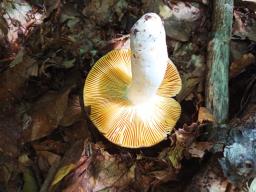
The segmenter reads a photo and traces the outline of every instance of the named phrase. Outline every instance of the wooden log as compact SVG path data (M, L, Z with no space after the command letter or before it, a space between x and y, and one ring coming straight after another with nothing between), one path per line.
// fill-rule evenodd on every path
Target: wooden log
M208 57L207 61L208 71L206 86L206 106L212 113L215 117L218 123L224 123L228 119L229 99L228 84L229 74L229 70L230 44L231 32L232 28L233 10L233 0L214 0L213 3L212 28L212 38L208 46Z

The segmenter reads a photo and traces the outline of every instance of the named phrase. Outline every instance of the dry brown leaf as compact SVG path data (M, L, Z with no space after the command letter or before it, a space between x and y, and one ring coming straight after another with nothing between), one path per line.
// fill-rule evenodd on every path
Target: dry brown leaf
M73 124L73 125L65 129L64 130L64 139L66 142L73 143L73 142L81 139L82 140L89 139L89 140L91 139L89 130L88 129L87 125L85 121L80 121Z
M252 64L256 61L255 56L251 53L247 53L249 54L245 54L239 59L238 59L231 63L230 70L230 78L233 78L240 74L246 67Z
M194 3L180 1L173 3L173 1L169 3L166 2L168 1L143 1L143 9L147 12L153 12L157 13L163 18L166 31L166 35L171 38L184 42L189 40L192 34L200 25L201 20L203 20L206 14L205 13L206 10L202 7L201 7L199 3L193 2Z
M120 181L125 177L127 179L126 175L129 174L129 169L130 171L128 164L121 159L120 156L111 155L107 152L106 151L102 151L94 158L96 159L93 158L89 168L88 167L88 172L83 181L83 186L89 191L93 190L94 191L99 191L108 188L114 188L115 186L119 186L118 183Z
M20 142L19 144L20 138L20 134L21 130L20 129L21 125L21 121L18 117L15 112L15 109L13 109L7 112L4 108L0 107L0 154L9 156L13 157L17 157L19 152ZM3 156L3 160L4 162L4 158ZM13 105L12 108L14 107Z
M207 122L211 122L211 123L215 122L215 118L214 117L209 111L206 107L200 107L199 109L198 118L198 122L202 123Z
M66 144L61 142L62 141L57 141L49 139L48 139L46 140L45 140L41 142L34 142L31 144L35 151L50 151L57 154L64 154L65 150L66 150L67 146Z
M49 170L53 165L58 163L60 161L61 157L58 155L54 153L47 151L37 151L37 163L39 168L42 175L46 176Z
M27 80L30 74L28 74L27 69L32 66L35 62L35 60L30 57L26 56L25 55L21 61L20 59L20 63L16 63L14 67L7 70L0 75L0 102L1 106L6 105L13 102L14 99L18 99L22 96L24 92L23 90L25 81Z
M163 160L165 159L152 158L142 157L141 159L136 161L136 166L135 171L136 169L135 181L135 185L137 190L140 191L147 191L152 188L154 188L158 186L162 183L164 183L168 181L175 181L176 179L176 173L174 168L170 165L169 161Z
M248 2L256 3L256 0L243 0L241 1Z
M46 94L35 103L29 113L32 119L32 123L29 127L24 130L23 135L24 142L32 141L43 137L48 135L49 134L56 128L57 128L63 116L68 104L68 99L70 91L70 89L69 89L62 93L54 92L50 92Z
M187 77L185 76L182 80L182 88L181 92L177 95L177 99L178 101L182 101L183 100L193 92L198 84L199 84L202 79L199 77Z
M101 145L93 144L86 144L80 160L76 163L76 167L71 172L68 167L64 167L60 178L62 181L53 189L68 192L76 192L79 188L82 191L111 191L109 192L134 190L137 191L147 191L148 189L155 188L166 182L176 180L176 173L174 168L169 164L171 163L160 157L141 157L136 160L129 155L129 153L123 154L111 154L104 150ZM62 164L66 166L72 162Z
M212 148L213 144L214 143L208 142L193 142L188 151L191 155L192 157L203 158L206 151L208 151Z
M254 11L253 11L249 9L239 10L240 9L235 9L234 12L234 16L233 31L233 35L235 35L241 38L241 39L245 39L248 38L249 40L256 41L256 36L255 32L256 28L256 22L255 15Z
M76 168L69 175L65 177L58 189L62 191L75 192L79 189L84 189L81 191L96 191L107 190L111 191L115 190L117 191L122 189L128 186L131 182L134 177L135 172L134 167L130 159L128 160L123 159L121 155L112 155L102 149L102 146L89 144L84 147L84 151L80 159L76 164Z
M48 190L46 191L55 191L55 188L58 187L58 183L73 170L79 170L79 167L81 167L81 165L87 158L87 156L82 154L84 154L84 146L83 141L79 140L74 143L71 146L66 152L60 162L58 168L55 173L53 179L50 180L50 184L51 183ZM79 175L81 174L80 172Z
M80 120L81 116L81 108L78 96L73 96L69 98L68 105L59 124L62 126L69 126Z
M1 16L5 18L7 25L8 23L8 40L11 42L15 42L19 37L19 33L25 34L28 32L28 28L32 27L33 26L41 24L43 20L43 14L38 12L34 13L32 18L31 14L32 12L32 7L29 3L25 1L21 3L17 1L1 1L1 9L4 14Z
M37 153L39 157L40 157L47 161L47 163L51 166L56 162L60 160L60 156L54 153L47 151L38 151Z

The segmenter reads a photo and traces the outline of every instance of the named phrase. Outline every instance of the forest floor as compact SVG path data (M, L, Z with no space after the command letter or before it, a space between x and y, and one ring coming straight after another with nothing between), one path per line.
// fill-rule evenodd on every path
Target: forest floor
M211 138L211 126L216 121L205 105L205 85L207 70L207 48L211 35L212 7L210 1L204 0L179 1L157 0L103 0L78 1L46 0L29 1L19 0L3 0L0 4L0 158L0 191L39 191L43 192L54 191L163 191L216 191L220 192L249 190L251 181L234 186L224 176L218 161L223 155L219 153L217 155L213 152L214 142ZM156 12L163 18L166 31L169 57L177 67L182 79L182 89L176 98L182 108L182 113L174 131L166 140L153 147L133 150L116 146L107 141L97 130L87 116L83 102L83 89L86 76L95 62L110 50L120 48L127 42L132 25L146 12ZM230 101L228 126L239 126L252 121L255 129L256 117L256 1L235 1L231 42L229 84Z

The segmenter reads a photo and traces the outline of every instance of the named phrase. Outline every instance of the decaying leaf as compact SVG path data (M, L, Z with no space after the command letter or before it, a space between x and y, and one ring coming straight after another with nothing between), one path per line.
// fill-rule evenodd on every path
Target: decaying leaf
M31 169L27 168L23 171L23 181L24 179L23 191L26 192L38 191L39 187L34 174L33 173Z
M16 62L15 66L6 71L1 74L0 79L0 102L2 106L8 104L10 104L15 99L19 99L24 93L23 91L24 85L26 81L29 77L30 75L27 70L30 67L35 63L35 60L30 57L26 55L21 59L23 60L19 59L18 60L23 62L17 63Z
M73 124L69 127L64 129L64 140L70 143L72 143L78 140L87 140L85 139L91 140L89 128L87 127L87 123L82 120L82 121L77 122Z
M76 167L74 164L71 164L64 166L60 168L55 176L55 177L52 183L52 186L58 183L59 182L67 175Z
M234 189L223 176L223 175L219 167L218 159L216 157L209 160L211 161L205 166L202 166L202 169L200 169L199 173L192 178L189 185L186 188L185 192L191 192L191 191L195 192L200 191L223 192L234 192L238 190L234 190Z
M183 158L186 151L191 145L199 135L199 127L197 123L193 123L190 125L185 124L184 123L183 128L176 129L174 134L171 135L170 138L173 144L169 151L168 152L168 157L172 164L176 169L180 169L181 167L181 161Z
M54 92L50 92L42 97L42 98L35 103L29 113L32 119L32 121L31 126L30 126L24 130L23 131L23 136L24 142L32 141L43 137L51 133L59 124L59 123L63 117L65 111L68 105L68 99L70 91L70 89L67 90L61 93Z
M235 9L234 12L233 36L234 34L242 39L246 39L247 38L253 41L256 41L256 36L255 32L256 26L256 19L252 10L248 9L247 9L244 11L237 9Z
M81 108L78 96L71 96L69 99L67 108L66 109L60 122L60 125L63 126L69 126L76 122L80 120L81 116Z
M5 14L3 16L5 19L8 25L8 40L11 42L15 42L18 38L18 33L21 32L26 35L28 28L29 28L33 25L37 25L41 23L42 23L43 14L39 13L34 13L33 17L30 15L32 8L29 3L24 1L25 2L11 1L4 1L0 3L1 10L3 9L5 10Z
M49 139L47 139L47 140L39 142L36 142L36 141L32 143L32 146L34 150L38 152L39 151L50 151L56 154L64 154L65 150L65 149L67 146L66 144L61 142L62 141L57 141Z
M58 155L49 151L37 151L38 161L38 165L41 171L46 174L52 165L60 161L61 157Z
M131 190L140 191L148 191L149 189L156 188L161 184L170 181L176 180L176 174L175 170L168 161L159 157L148 157L142 156L136 159L132 158L128 153L124 154L111 154L104 150L101 145L86 144L80 160L76 164L76 168L65 177L56 189L68 192L76 192L78 188L84 191L127 191Z
M136 182L136 189L139 191L147 191L150 189L154 189L162 183L164 183L168 181L174 181L177 179L175 170L173 166L169 162L164 159L156 158L151 158L143 157L139 160L137 160L135 169L136 173L135 178L134 178Z
M205 59L203 55L199 55L193 54L194 45L192 43L188 43L184 45L179 45L179 43L177 43L175 48L174 51L174 62L176 65L182 67L185 72L181 72L182 82L182 88L181 92L177 95L177 100L181 102L181 101L186 100L191 100L191 95L193 94L197 94L202 90L199 90L199 85L203 83L205 76L204 77L205 67Z
M104 25L109 22L110 19L113 18L113 14L108 10L112 9L112 11L116 13L119 17L120 19L123 15L123 12L124 10L127 6L127 2L124 0L119 1L115 0L104 0L106 1L99 0L101 1L95 0L91 0L93 1L88 2L85 7L82 13L90 17L90 20L93 20L96 24L100 25Z
M254 55L251 53L247 53L249 54L244 54L240 59L236 60L235 61L231 63L230 70L230 78L233 78L240 74L243 70L245 70L246 67L254 63L255 63L256 59Z
M243 0L241 1L249 2L256 3L256 0Z
M15 58L10 64L10 67L13 67L18 64L22 62L23 60L24 52L24 48L20 48L20 49Z
M59 167L52 181L50 183L52 184L48 187L51 188L55 188L58 183L73 170L78 167L79 167L80 163L80 160L83 155L83 150L84 150L83 146L84 146L82 141L80 140L78 140L68 149L61 160L59 164Z
M144 1L144 9L147 11L151 11L155 12L159 14L163 17L165 29L166 29L166 35L172 38L183 42L188 41L191 36L192 32L196 29L197 29L204 17L205 15L203 7L200 7L200 4L195 2L191 3L185 3L181 1L179 1L175 3L168 3L164 1Z
M4 18L0 17L0 33L0 37L2 34L1 33L2 33L4 34L2 35L7 35L8 31L8 26L6 20Z
M215 122L215 118L214 117L206 107L200 107L199 109L198 118L198 122L202 123L206 122L211 123Z
M212 148L213 144L214 143L208 142L193 142L188 151L190 153L192 157L203 158L205 154L205 152L210 150Z
M171 138L175 140L176 145L180 145L186 147L190 146L195 139L199 136L199 128L198 123L193 123L190 125L184 124L183 127L176 130L175 131L174 135L176 136Z
M3 163L4 161L4 156L9 156L15 158L19 155L19 148L21 147L19 142L21 129L20 131L21 123L21 121L17 114L16 115L15 106L11 106L11 109L2 107L1 105L0 110L0 157L1 155L0 160L3 156Z
M200 83L201 79L202 78L196 77L188 77L187 80L185 76L184 78L186 79L182 80L183 84L181 92L177 95L177 99L178 101L182 101L184 99L195 90L196 86Z

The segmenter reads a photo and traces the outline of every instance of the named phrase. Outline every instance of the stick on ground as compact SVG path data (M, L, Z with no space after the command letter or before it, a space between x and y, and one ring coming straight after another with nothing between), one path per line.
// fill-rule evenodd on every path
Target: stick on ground
M214 0L213 3L212 26L212 38L208 46L208 58L207 62L208 68L208 72L206 88L206 105L208 109L212 112L216 119L218 123L224 123L228 119L229 99L228 83L229 71L230 43L232 26L233 14L233 0Z

